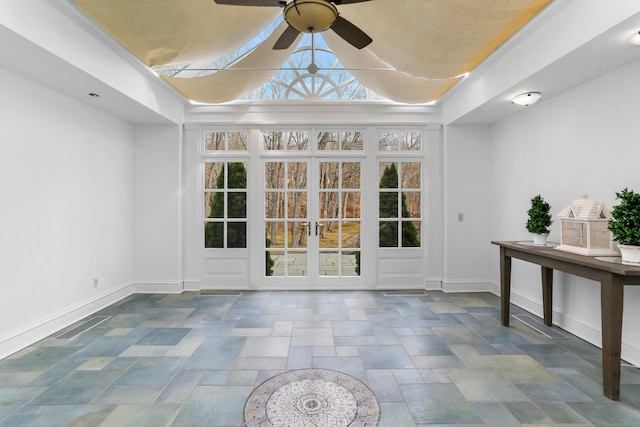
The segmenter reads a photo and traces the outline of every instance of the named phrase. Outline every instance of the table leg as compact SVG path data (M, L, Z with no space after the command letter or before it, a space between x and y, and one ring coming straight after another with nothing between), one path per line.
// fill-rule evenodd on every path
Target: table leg
M552 317L552 297L553 293L552 289L553 281L553 269L547 267L541 266L542 278L543 309L543 313L544 321L545 325L552 326L553 322Z
M512 259L505 254L505 248L500 246L500 270L501 292L501 317L502 325L507 326L509 325L510 311L510 293L511 271L511 265Z
M613 400L619 400L620 387L621 355L622 318L623 310L623 299L624 287L621 277L614 274L609 274L601 281L601 308L602 330L602 355L603 377L603 391L605 396Z

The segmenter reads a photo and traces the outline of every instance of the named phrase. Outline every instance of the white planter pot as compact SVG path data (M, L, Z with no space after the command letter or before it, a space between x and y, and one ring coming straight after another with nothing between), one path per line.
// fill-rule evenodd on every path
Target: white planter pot
M542 246L546 245L548 237L548 234L544 233L545 234L533 234L533 239L534 245L541 246Z
M625 264L640 265L640 246L627 245L623 245L619 244L618 246L620 250L622 258L622 263Z

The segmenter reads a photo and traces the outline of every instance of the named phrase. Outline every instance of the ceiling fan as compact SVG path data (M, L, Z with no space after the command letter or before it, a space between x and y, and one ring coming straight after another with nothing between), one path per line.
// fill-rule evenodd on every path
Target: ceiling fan
M337 5L363 2L368 0L288 0L232 0L214 0L216 4L243 6L263 6L282 7L285 20L289 25L273 46L273 49L278 50L286 49L293 43L300 33L318 33L331 29L339 36L358 49L362 49L371 43L372 39L357 26L339 15Z

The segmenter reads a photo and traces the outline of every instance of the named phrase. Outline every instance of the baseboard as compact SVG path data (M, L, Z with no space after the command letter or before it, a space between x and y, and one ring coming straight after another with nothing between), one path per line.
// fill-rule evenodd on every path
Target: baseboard
M552 311L552 318L553 324L561 328L585 341L590 343L599 348L602 348L602 337L600 325L590 325L571 316L557 311ZM543 317L543 309L542 302L519 294L512 290L511 295L511 303L539 317ZM621 350L622 359L628 363L636 366L640 366L640 349L627 343L623 342ZM496 284L495 289L500 289ZM494 293L499 296L499 291Z
M622 347L621 356L624 361L633 366L640 367L640 350L636 347L627 344L623 342Z
M186 279L183 281L183 285L184 291L187 291L196 292L201 290L201 284L200 279Z
M500 296L500 287L499 285L492 282L490 283L488 283L488 292L490 292L497 296Z
M136 281L133 287L135 293L149 293L170 294L174 294L181 293L185 290L183 281L177 282L169 281L165 282L153 281Z
M425 290L442 290L442 281L438 280L433 280L427 279L425 283Z
M121 300L134 293L134 287L132 283L127 283L86 300L15 330L0 336L0 359L7 357L87 317Z
M511 304L513 304L539 317L543 317L543 309L541 301L535 300L529 297L520 294L511 290L510 300ZM498 292L496 296L500 296L500 292Z
M491 291L490 287L491 283L482 281L442 281L442 290L447 293L468 292L489 292Z

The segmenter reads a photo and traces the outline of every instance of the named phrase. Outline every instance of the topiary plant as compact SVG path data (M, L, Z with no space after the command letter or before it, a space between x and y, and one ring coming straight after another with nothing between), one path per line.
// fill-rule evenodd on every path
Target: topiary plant
M618 205L614 206L611 212L612 217L608 222L608 228L612 233L617 244L640 246L640 194L626 188L620 192L616 192L616 199L621 201Z
M527 213L528 213L528 219L526 225L527 230L531 233L536 234L549 234L549 226L553 223L550 211L551 207L540 195L537 195L531 199L531 206Z

